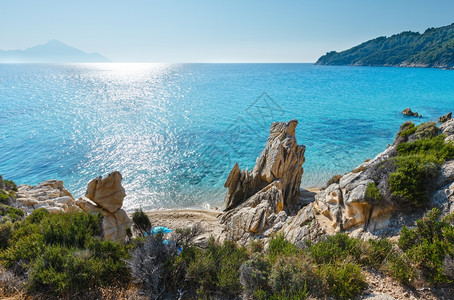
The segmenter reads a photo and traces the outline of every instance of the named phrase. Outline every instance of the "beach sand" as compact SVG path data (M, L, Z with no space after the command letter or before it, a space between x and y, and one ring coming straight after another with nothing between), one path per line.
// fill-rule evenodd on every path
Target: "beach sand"
M150 220L153 227L158 226L163 226L174 230L180 228L185 228L190 227L194 224L200 222L205 230L203 237L205 239L212 235L216 238L221 233L221 226L218 218L223 212L219 210L189 209L173 209L171 210L165 210L147 211L146 213ZM320 188L309 188L305 190L302 190L301 198L307 203L313 202L315 194L319 192Z
M174 230L180 228L185 228L190 227L194 224L200 222L205 232L198 238L198 240L205 243L211 234L216 238L221 233L221 226L217 217L221 214L221 211L213 210L191 209L176 209L174 210L167 210L147 211L146 213L150 220L153 227L158 226L163 226Z

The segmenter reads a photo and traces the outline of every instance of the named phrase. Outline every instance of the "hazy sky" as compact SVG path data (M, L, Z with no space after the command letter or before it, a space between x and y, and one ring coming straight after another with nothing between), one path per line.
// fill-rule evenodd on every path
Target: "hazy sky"
M344 50L369 39L384 35L388 36L406 30L423 32L426 28L448 25L454 22L454 0L382 0L378 1L366 0L287 0L225 0L150 0L110 1L84 0L71 1L29 0L0 0L0 49L22 49L56 39L87 52L98 52L117 62L143 61L150 62L313 62L320 56L331 50Z

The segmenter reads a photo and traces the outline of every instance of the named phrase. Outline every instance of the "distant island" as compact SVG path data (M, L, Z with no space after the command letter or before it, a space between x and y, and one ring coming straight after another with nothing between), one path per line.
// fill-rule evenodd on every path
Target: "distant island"
M42 45L38 45L24 50L0 50L0 63L71 63L94 62L109 62L109 59L97 53L87 53L83 51L65 44L57 40L51 40Z
M316 63L318 65L341 65L364 66L386 66L409 67L420 67L439 68L454 69L454 23L450 25L437 28L429 28L422 34L415 32L407 31L387 37L382 36L363 43L350 49L340 52L332 51L319 58Z

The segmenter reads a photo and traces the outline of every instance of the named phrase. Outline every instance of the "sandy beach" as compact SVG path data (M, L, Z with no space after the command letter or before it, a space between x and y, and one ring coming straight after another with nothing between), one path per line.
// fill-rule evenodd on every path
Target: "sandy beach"
M215 237L219 235L221 230L221 227L217 217L221 214L221 211L214 210L192 209L175 209L173 210L165 210L147 211L146 213L150 220L153 227L158 226L163 226L174 230L180 228L186 228L191 226L196 223L201 223L204 230L204 232L199 239L205 239L212 235Z

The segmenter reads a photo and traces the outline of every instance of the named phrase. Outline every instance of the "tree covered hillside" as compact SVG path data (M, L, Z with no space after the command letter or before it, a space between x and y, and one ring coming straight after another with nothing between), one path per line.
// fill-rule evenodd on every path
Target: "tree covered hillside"
M454 68L454 23L450 25L438 28L429 28L422 34L415 32L406 31L389 37L380 37L363 43L350 49L340 52L332 51L319 58L316 64L321 65L344 65L367 66L384 66L417 67Z

